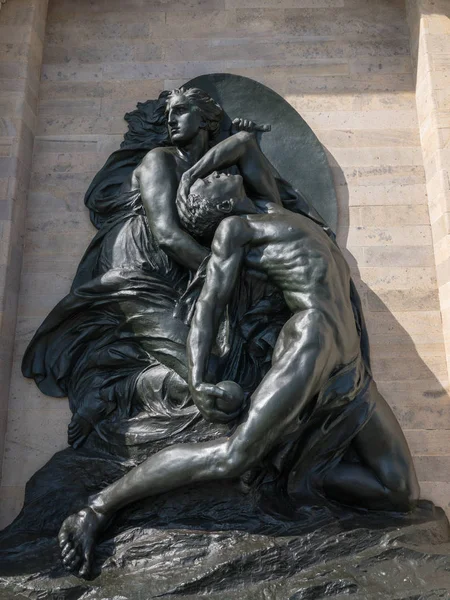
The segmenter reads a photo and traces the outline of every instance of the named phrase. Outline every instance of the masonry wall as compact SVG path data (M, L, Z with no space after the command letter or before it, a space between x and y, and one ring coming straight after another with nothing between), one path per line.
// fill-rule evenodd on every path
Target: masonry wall
M6 428L11 371L13 356L24 234L26 202L31 169L33 145L37 122L39 84L47 7L47 0L18 0L7 5L3 3L0 18L0 383L0 458L3 454ZM2 492L2 500L7 511L9 506L9 488Z
M416 72L416 100L427 185L429 209L433 238L439 292L448 367L450 370L450 179L449 174L450 152L450 4L447 0L407 0L407 11L411 32L411 42Z
M450 460L450 403L445 352L423 162L415 100L415 86L404 0L281 0L275 5L267 0L129 0L126 4L118 0L50 0L49 4L40 91L39 112L27 212L27 223L1 491L4 497L2 521L4 525L19 510L26 481L56 450L64 447L69 413L66 400L45 397L20 374L20 361L28 340L51 308L67 291L81 255L94 233L82 201L85 189L110 152L118 147L126 128L122 114L166 88L173 88L197 75L214 72L231 72L259 80L285 97L311 126L327 150L334 177L339 203L338 239L345 251L362 297L372 345L373 367L379 386L396 413L411 446L424 496L448 508Z

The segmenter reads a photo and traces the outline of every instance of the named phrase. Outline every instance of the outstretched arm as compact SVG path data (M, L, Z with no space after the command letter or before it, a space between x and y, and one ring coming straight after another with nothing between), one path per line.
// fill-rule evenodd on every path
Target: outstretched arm
M212 148L191 168L182 176L179 189L180 205L185 201L193 182L198 179L206 176L216 170L224 169L234 165L238 166L243 177L246 188L251 197L272 202L281 203L277 185L273 173L272 166L259 147L254 133L246 131L242 131L225 139Z
M142 200L152 232L161 248L170 256L180 264L195 271L208 254L208 250L196 242L188 233L181 229L175 202L178 184L175 172L175 166L171 161L171 157L163 152L157 150L148 153L137 170L136 175L139 182Z
M226 392L214 385L204 383L205 375L213 344L216 337L223 312L230 298L240 272L244 256L244 247L251 238L252 232L247 223L241 217L233 216L222 221L217 230L212 245L212 254L208 264L206 279L196 307L187 344L189 375L189 385L194 401L205 418L209 420L226 422L234 417L215 409L215 401L216 397L227 398Z

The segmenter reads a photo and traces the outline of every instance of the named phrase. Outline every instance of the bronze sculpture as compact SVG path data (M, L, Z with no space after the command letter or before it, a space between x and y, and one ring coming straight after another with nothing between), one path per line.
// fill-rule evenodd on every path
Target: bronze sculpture
M293 499L301 492L302 479L333 500L379 510L410 511L417 500L419 489L408 447L392 411L377 390L361 350L361 316L353 312L349 269L338 247L315 222L283 208L269 163L260 150L252 133L241 132L217 144L183 175L179 201L182 221L188 231L204 239L213 236L212 251L203 288L198 301L188 339L189 387L196 405L206 420L222 422L238 421L233 433L216 441L173 445L149 458L122 478L91 498L86 508L65 520L59 535L64 563L84 576L89 573L94 541L119 509L142 498L167 492L183 485L221 479L236 479L269 461L277 466ZM281 289L292 316L283 327L275 345L271 368L249 400L248 410L239 418L242 409L227 411L217 409L217 397L226 405L227 392L213 383L207 383L209 358L222 316L244 265L265 275ZM360 460L358 465L341 462L350 444L354 445ZM236 164L243 175L218 174L214 169L223 169ZM310 451L316 443L314 460L305 455L305 447ZM289 480L289 469L295 472L295 483ZM295 467L290 463L295 446ZM247 197L250 189L255 203Z
M146 559L159 561L151 594L217 594L234 599L243 583L250 598L254 581L280 581L286 576L285 598L297 598L298 580L309 560L321 560L321 548L331 544L322 525L326 524L332 534L360 528L355 545L373 551L372 529L430 521L430 512L415 506L419 489L406 442L388 406L378 393L371 374L368 337L357 292L332 232L305 193L296 190L283 177L292 177L309 190L330 188L323 151L309 143L313 135L306 125L303 137L310 145L295 158L306 165L283 172L284 154L279 150L268 152L267 139L279 131L274 115L288 114L286 102L256 124L249 119L232 119L245 113L222 114L220 95L226 87L236 101L236 89L243 90L243 98L256 98L268 109L281 99L255 82L226 74L206 77L204 89L196 80L187 89L163 93L125 117L130 124L122 146L97 174L84 199L98 230L80 265L70 293L41 325L24 358L24 374L34 377L43 392L68 397L74 415L69 427L70 448L59 453L29 483L24 511L0 539L0 547L13 547L20 560L8 567L14 574L18 563L45 574L32 580L40 594L46 585L45 570L39 555L45 546L53 557L58 529L64 567L87 579L93 578L115 596L123 578L121 564L128 564L134 581L144 576ZM58 579L63 599L77 593L64 575L61 562L50 559L52 580ZM197 572L204 545L237 553L221 566L212 556ZM170 567L175 547L186 558L185 573ZM306 178L312 164L319 165L307 188ZM319 205L332 222L335 214L329 205ZM336 588L345 593L354 588L345 582ZM117 563L108 561L108 553L121 555ZM284 540L294 553L285 555Z

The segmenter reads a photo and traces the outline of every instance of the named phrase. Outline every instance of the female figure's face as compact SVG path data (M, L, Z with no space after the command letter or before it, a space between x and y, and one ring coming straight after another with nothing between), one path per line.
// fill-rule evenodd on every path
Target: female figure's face
M170 137L173 144L177 146L183 146L189 144L198 134L200 130L206 125L201 113L196 107L191 104L185 96L181 95L177 95L168 101L167 110L168 128Z

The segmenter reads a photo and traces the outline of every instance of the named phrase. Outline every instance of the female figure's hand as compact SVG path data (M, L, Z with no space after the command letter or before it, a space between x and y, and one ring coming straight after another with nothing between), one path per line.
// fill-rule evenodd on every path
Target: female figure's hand
M176 201L177 208L178 212L186 218L186 210L185 206L191 188L194 182L194 181L188 170L182 176L178 187Z
M250 133L261 132L267 132L271 131L271 125L259 125L251 120L247 119L236 118L232 122L232 132L235 133L241 131L246 131Z

